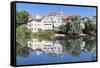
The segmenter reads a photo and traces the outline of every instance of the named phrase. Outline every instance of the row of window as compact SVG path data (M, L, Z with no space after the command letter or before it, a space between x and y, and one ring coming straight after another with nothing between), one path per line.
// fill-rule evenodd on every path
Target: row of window
M32 28L32 31L39 31L40 28Z
M62 21L44 21L44 23L54 23L52 22L56 23L60 23Z
M63 20L60 18L53 18L49 19L51 18L46 18L46 20L55 20L53 19L59 20Z
M51 24L43 24L46 25L53 25Z
M40 26L40 24L27 24L30 26Z

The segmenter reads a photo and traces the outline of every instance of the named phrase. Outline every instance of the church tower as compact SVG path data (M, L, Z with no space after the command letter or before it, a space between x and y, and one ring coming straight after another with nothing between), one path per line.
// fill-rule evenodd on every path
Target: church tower
M63 14L63 13L59 8L59 15L62 16Z

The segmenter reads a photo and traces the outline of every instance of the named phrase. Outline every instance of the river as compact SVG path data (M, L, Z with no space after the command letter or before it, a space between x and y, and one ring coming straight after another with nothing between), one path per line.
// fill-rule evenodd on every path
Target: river
M60 63L75 62L91 61L95 61L96 59L96 44L97 46L96 42L96 38L94 37L84 37L86 38L81 37L79 38L68 38L60 40L56 39L57 40L41 40L33 38L32 40L27 42L27 46L25 47L21 47L17 48L18 52L17 50L17 55L16 62L17 60L17 65L29 65L34 64L32 65L37 64L43 64L56 63Z

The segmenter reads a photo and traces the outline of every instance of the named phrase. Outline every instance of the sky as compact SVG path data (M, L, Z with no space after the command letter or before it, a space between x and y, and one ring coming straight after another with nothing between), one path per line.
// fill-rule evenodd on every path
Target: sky
M96 8L94 7L87 7L73 6L69 6L55 5L51 5L39 4L25 3L17 3L16 5L16 9L17 11L21 11L25 10L25 11L29 12L30 15L38 15L36 14L43 15L47 15L52 12L57 12L62 11L64 14L73 15L88 16L96 16Z

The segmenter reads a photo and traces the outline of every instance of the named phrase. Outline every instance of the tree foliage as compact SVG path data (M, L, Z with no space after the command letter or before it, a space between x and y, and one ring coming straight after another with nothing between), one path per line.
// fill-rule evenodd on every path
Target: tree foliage
M16 14L16 25L18 26L24 24L26 24L28 20L29 13L25 11L17 11Z
M94 19L88 18L87 19L87 20L85 24L85 29L86 33L91 34L97 33L96 32L96 21Z
M81 21L81 17L77 15L75 16L70 16L69 20L67 21L65 25L61 25L59 28L59 30L60 30L67 34L80 34L82 31L82 26L80 25Z
M81 17L77 15L75 16L71 16L67 24L66 23L68 33L75 34L80 34L82 32L82 28L80 24L81 22Z
M30 40L31 38L31 30L28 29L26 25L28 21L28 19L29 13L25 11L17 11L16 14L16 27L17 25L16 30L16 43L17 45L22 47L26 46L26 42Z
M42 39L47 40L53 40L55 38L54 33L55 35L54 31L50 30L45 31L37 32L32 33L32 37L35 38L39 39L40 40L44 40Z

